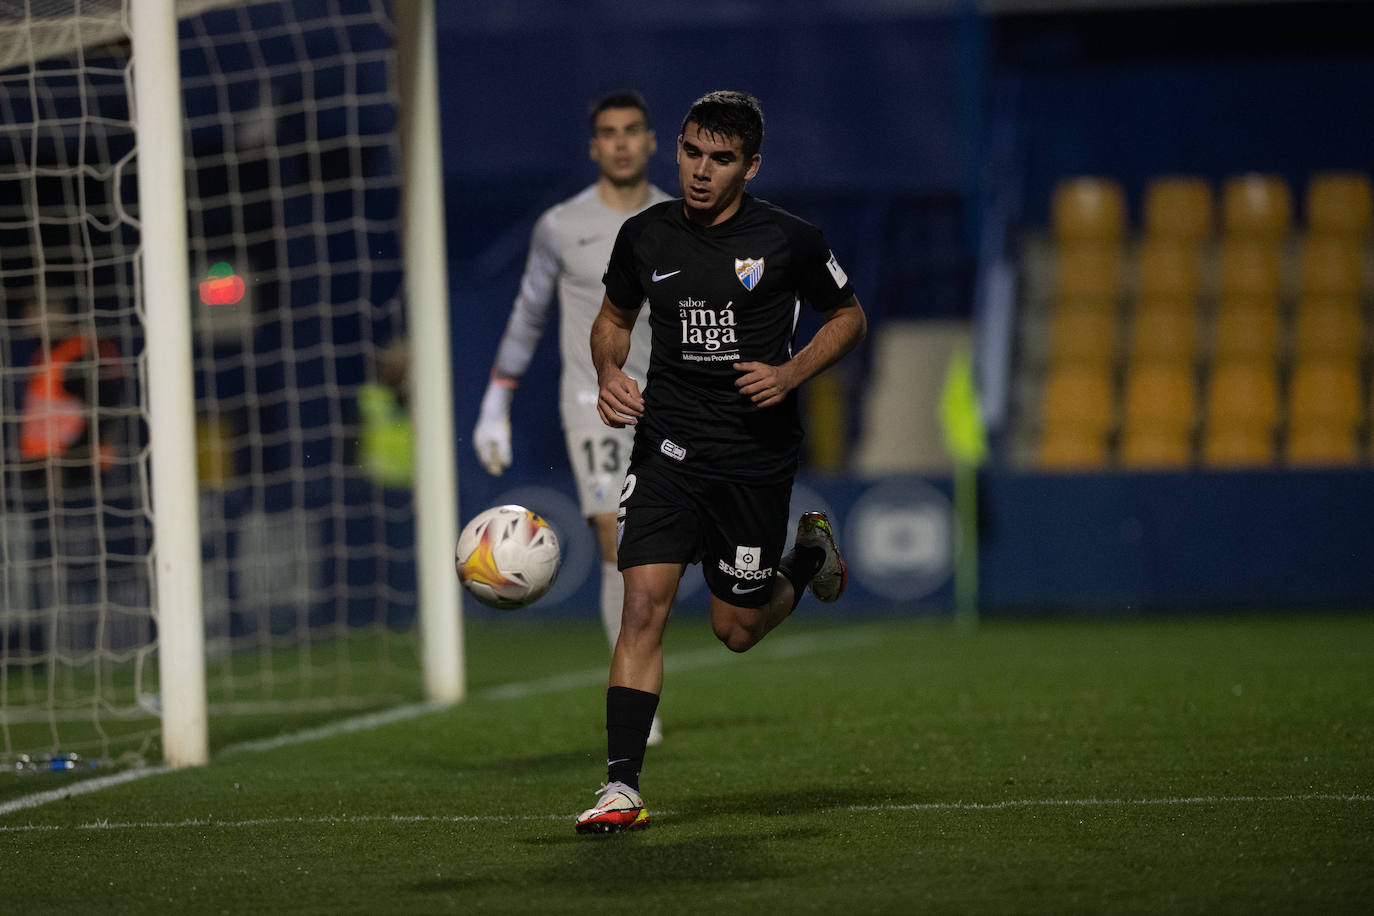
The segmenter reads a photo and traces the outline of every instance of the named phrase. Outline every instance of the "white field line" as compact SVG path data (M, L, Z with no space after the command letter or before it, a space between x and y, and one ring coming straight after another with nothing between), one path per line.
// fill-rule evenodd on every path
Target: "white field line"
M146 777L160 774L167 771L159 765L137 769L129 770L109 775L76 782L68 786L14 799L8 802L0 803L0 816L35 807L52 802L90 793Z
M849 806L845 809L852 812L971 811L1042 807L1125 807L1233 804L1287 803L1312 801L1362 803L1374 803L1374 795L1354 794L1328 794L1310 793L1304 794L1269 796L1208 796L1120 799L1085 798L1081 799L1042 799L1008 800L993 802L940 802L893 805Z
M314 741L354 732L370 730L394 723L411 719L448 708L449 704L433 702L419 702L354 717L325 725L311 728L266 739L242 742L225 747L216 755L216 759L244 753L257 752Z
M448 708L447 704L422 701L266 739L243 742L225 747L216 755L216 759L247 753L266 751L375 728L425 715ZM880 638L875 626L866 626L824 636L798 635L762 644L754 655L765 658L788 658L815 653L870 645ZM486 688L473 694L475 700L508 700L564 691L604 683L607 675L607 666L601 666L541 679ZM154 766L76 782L68 786L0 803L0 816L166 772L164 767ZM665 670L673 673L730 663L737 657L720 647L665 656Z
M384 824L506 824L528 822L559 822L573 817L565 813L536 815L377 815L265 818L238 820L192 819L166 822L113 822L105 820L71 826L45 825L0 826L0 833L84 830L174 830L186 828L241 829L269 826L299 825L304 826ZM1314 802L1374 803L1374 795L1313 794L1273 796L1215 796L1125 799L1030 799L986 803L956 802L895 805L851 806L841 809L857 813L964 811L981 811L1031 807L1144 807L1237 804L1245 805ZM656 811L657 816L671 817L675 812Z

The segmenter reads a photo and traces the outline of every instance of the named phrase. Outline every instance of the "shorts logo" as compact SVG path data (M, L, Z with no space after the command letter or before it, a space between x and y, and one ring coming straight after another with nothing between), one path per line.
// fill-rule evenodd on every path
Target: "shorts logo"
M761 568L761 548L754 546L737 546L734 566L729 565L723 560L718 561L719 570L729 576L748 582L765 582L773 577L772 567ZM737 582L734 591L738 594L744 594L749 589L740 589Z
M735 568L744 571L755 571L759 570L760 554L760 549L757 547L737 546L735 562Z
M749 569L740 568L730 565L724 560L718 560L718 568L720 572L733 578L745 581L764 581L770 579L774 572L772 568L758 568L757 554L753 560L753 568Z
M661 453L678 461L684 460L687 454L685 449L668 439L663 439L660 448Z
M737 277L747 290L752 291L758 283L764 270L764 259L747 258L743 259L736 258L734 263Z

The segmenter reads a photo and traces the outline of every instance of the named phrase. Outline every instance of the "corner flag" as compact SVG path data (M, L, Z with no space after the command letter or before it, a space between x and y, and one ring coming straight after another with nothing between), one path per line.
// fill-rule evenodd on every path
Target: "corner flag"
M971 355L967 346L960 346L952 353L940 400L940 417L946 449L954 460L954 500L957 521L955 584L956 620L966 627L974 627L978 618L978 550L977 467L987 460L988 449L978 396L973 377Z
M986 460L988 449L981 416L981 409L972 371L972 362L968 347L960 346L951 355L940 400L940 417L946 449L956 463L977 467Z

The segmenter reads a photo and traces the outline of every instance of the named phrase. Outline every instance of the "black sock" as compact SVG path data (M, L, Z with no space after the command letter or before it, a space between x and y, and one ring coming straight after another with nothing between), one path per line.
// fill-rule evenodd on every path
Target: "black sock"
M608 758L608 782L622 782L637 790L651 724L659 702L659 695L621 686L611 686L606 692L606 721Z
M794 592L792 606L794 610L801 599L807 585L824 564L825 552L821 547L794 545L793 549L783 556L776 570L792 584Z

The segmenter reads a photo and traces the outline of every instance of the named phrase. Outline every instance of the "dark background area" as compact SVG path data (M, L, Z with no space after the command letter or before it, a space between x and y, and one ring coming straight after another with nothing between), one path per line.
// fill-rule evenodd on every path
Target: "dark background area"
M498 482L484 473L466 440L518 279L531 226L540 211L584 186L595 174L585 155L585 104L603 91L634 85L649 97L661 148L652 178L675 193L671 148L683 113L696 96L712 88L743 88L761 97L768 120L763 168L753 190L820 224L874 320L868 343L851 360L859 387L885 321L974 316L980 272L1015 247L1021 231L1046 225L1051 188L1065 175L1115 176L1127 191L1128 218L1137 224L1144 185L1154 174L1200 174L1218 188L1227 176L1248 171L1276 172L1288 180L1299 212L1306 177L1323 168L1374 169L1374 42L1364 24L1366 3L1035 4L1033 12L996 12L1029 4L748 2L680 5L523 2L491 9L441 4L439 30L460 462L465 517L523 481L558 488L567 475L558 427L530 412L553 402L557 356L551 331L516 399L516 467ZM984 476L982 583L986 605L1008 609L1068 608L1125 613L1157 608L1351 605L1374 598L1365 558L1374 547L1363 519L1374 483L1368 472L1117 474L1054 481L1012 471L996 456ZM802 477L847 515L872 482L806 473ZM924 597L921 607L948 607L949 585Z

